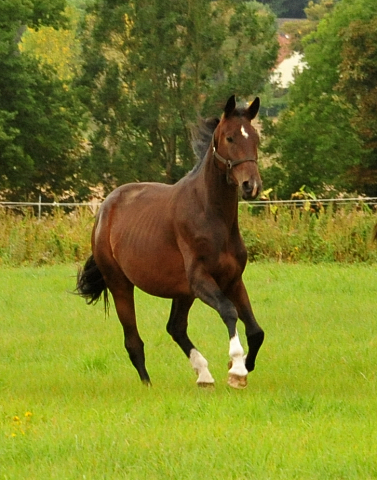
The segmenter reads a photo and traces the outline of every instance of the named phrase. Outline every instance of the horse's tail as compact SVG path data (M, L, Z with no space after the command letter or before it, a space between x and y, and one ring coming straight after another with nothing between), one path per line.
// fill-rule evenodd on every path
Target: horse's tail
M77 294L85 298L87 304L94 304L101 298L102 292L104 297L105 311L107 314L109 309L108 291L107 286L92 254L87 260L83 268L78 270L76 289Z

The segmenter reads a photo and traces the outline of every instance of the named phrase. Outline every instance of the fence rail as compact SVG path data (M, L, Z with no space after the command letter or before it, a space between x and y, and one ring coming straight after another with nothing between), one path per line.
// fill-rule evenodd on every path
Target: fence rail
M239 202L254 205L302 205L308 202L321 204L323 205L336 204L357 203L361 203L369 205L377 205L377 197L356 197L352 198L318 198L314 199L308 198L300 199L278 200L268 200L246 201Z
M99 206L101 202L95 203L97 202L44 202L40 201L36 202L26 202L0 201L0 207L14 208L25 207L38 207L38 218L41 218L42 211L42 207L53 207L57 208L74 207L89 207L95 211Z
M373 208L377 208L377 197L354 197L352 198L328 198L308 199L272 200L240 201L239 203L258 207L267 206L290 206L288 205L304 206L309 202L313 204L319 204L325 206L332 204L338 205L353 204L351 203L366 205ZM25 207L38 207L38 215L40 218L43 207L56 208L63 208L67 207L71 208L80 207L88 207L94 210L98 209L101 202L42 202L41 200L37 202L26 202L4 201L0 201L0 207L14 208Z

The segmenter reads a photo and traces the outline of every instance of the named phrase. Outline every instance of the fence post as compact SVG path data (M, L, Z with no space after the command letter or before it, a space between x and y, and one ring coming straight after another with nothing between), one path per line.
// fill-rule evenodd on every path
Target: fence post
M39 195L38 210L38 218L40 221L41 217L41 195Z

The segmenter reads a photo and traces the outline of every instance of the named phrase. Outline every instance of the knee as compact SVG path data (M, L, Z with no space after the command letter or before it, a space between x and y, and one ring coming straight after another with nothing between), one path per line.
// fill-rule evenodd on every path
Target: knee
M126 349L129 353L130 357L132 355L137 355L139 352L144 350L144 343L141 339L140 337L125 337L125 341L124 344Z
M178 339L182 336L182 332L181 329L178 328L177 325L172 324L168 323L166 329L168 333L172 338L173 340L177 342Z
M169 335L170 335L174 338L176 335L175 336L176 329L174 325L175 324L173 324L169 322L168 322L166 326L166 330Z
M238 314L237 310L233 304L232 302L228 301L222 305L219 312L221 317L228 327L229 326L235 326L237 322L238 318Z

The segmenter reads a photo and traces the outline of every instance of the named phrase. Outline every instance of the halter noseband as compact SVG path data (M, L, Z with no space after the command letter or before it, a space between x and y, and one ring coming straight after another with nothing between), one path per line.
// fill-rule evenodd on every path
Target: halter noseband
M226 168L226 174L227 182L230 183L229 180L229 175L233 167L246 162L253 162L257 163L257 159L255 158L247 158L236 160L234 160L226 159L219 154L216 149L215 144L215 138L214 134L213 134L211 143L214 157L227 167Z

